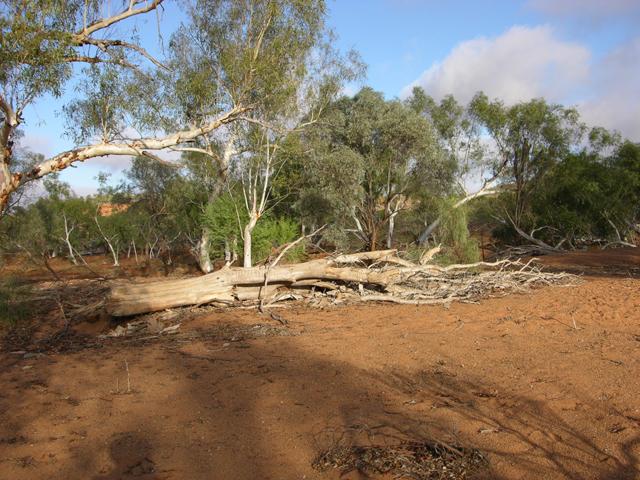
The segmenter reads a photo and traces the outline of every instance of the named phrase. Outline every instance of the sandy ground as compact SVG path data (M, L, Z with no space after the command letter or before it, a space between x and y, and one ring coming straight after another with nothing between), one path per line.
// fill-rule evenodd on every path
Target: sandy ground
M297 307L277 310L289 323L288 328L253 310L206 310L184 316L178 335L158 338L120 338L101 341L86 339L70 352L37 355L0 352L0 479L283 479L368 478L355 470L342 476L339 470L316 471L311 464L318 454L334 444L384 444L398 439L429 439L479 449L488 458L488 467L468 478L499 479L640 479L640 279L633 276L640 266L640 253L626 251L605 256L557 257L546 261L556 268L576 269L585 264L589 273L577 287L548 287L531 293L484 300L477 304L452 304L449 308L381 305L351 306L319 311ZM100 323L78 328L94 332L106 327Z

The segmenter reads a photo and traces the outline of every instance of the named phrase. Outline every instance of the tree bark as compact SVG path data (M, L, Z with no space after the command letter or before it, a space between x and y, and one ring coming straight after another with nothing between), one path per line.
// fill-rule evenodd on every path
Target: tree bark
M146 151L155 151L167 149L194 139L211 132L216 129L235 120L249 109L246 108L235 107L204 126L174 133L161 138L146 138L120 143L103 143L79 147L59 154L50 159L45 161L22 173L10 173L8 167L10 159L10 151L6 152L7 142L3 142L5 128L8 136L12 128L10 122L5 121L0 136L0 144L5 150L0 155L0 193L0 212L4 211L8 204L10 195L25 183L36 180L50 174L67 168L74 163L81 162L91 158L113 155L135 156L144 155Z
M71 233L75 227L75 226L69 229L68 222L66 215L63 213L64 226L65 232L65 242L68 248L69 256L70 259L74 265L78 264L74 254L74 250L71 243L70 238Z
M205 228L202 233L200 240L198 243L198 261L200 269L204 274L213 272L213 265L211 261L210 254L210 238L209 231Z
M252 232L256 224L258 219L256 215L252 215L250 218L249 223L245 226L243 234L243 264L244 268L252 268Z
M389 216L388 224L387 241L387 248L390 249L393 247L393 240L395 225L395 218L398 212L396 211Z
M421 298L439 298L441 304L452 300L454 293L460 298L469 298L471 291L478 291L478 282L483 283L481 276L471 280L474 285L465 283L469 276L464 272L481 267L500 267L510 262L506 260L491 263L481 262L465 265L450 265L446 267L431 265L420 266L398 258L393 250L344 255L297 264L281 266L274 264L249 268L225 267L215 272L200 277L141 283L122 281L114 283L105 303L106 312L114 316L128 316L182 306L215 303L231 304L246 300L265 300L276 297L281 289L288 293L300 289L307 291L311 288L327 288L331 290L349 288L362 290L362 286L390 295L414 301L416 293ZM530 282L530 272L523 272L522 268L513 273L525 275L525 281ZM384 263L400 265L392 267L374 268ZM367 266L356 266L366 261L371 263ZM434 295L428 291L434 288L439 294ZM507 272L497 271L498 278ZM495 284L489 284L489 290L495 289ZM434 287L434 280L441 280L436 282L439 286ZM340 282L344 285L329 282Z
M200 277L139 284L129 283L114 284L106 303L106 309L109 314L115 316L126 316L188 305L196 305L214 302L228 303L244 299L253 299L249 293L263 286L268 272L269 287L273 289L295 286L296 282L307 280L332 280L376 285L383 287L393 283L395 279L412 270L411 268L397 268L384 271L378 271L365 268L339 267L339 258L331 261L318 260L292 265L269 267L263 266L248 268L228 267ZM390 256L389 250L380 252L367 252L367 259ZM343 260L351 260L356 257L347 256Z

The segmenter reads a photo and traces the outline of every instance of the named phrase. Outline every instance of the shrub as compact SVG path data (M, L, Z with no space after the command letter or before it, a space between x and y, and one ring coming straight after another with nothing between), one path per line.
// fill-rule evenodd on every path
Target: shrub
M300 236L300 228L297 222L287 218L280 218L276 219L268 217L263 217L258 222L253 233L252 240L253 256L258 261L266 259L271 253L275 249L296 239ZM289 261L298 261L304 258L305 250L304 242L300 242L299 244L288 250L284 258Z
M437 233L438 241L442 243L442 251L437 257L437 262L441 264L462 263L469 263L478 261L480 257L480 249L477 241L470 236L468 226L467 211L465 207L453 208L453 201L444 201L440 208L441 222Z
M235 243L237 247L237 254L241 258L243 253L240 227L238 223L238 216L243 227L247 221L247 215L242 203L238 203L239 207L237 211L234 199L227 195L224 195L207 205L203 217L203 223L209 231L210 237L210 249L211 255L221 259L224 255L225 244L231 245ZM273 250L296 239L300 234L300 227L298 223L288 218L275 218L269 215L264 215L257 223L252 234L252 256L255 261L261 261L267 258ZM285 259L292 261L303 259L305 250L304 241L287 251Z
M0 323L6 324L11 327L28 318L33 310L32 303L30 299L32 292L31 288L13 277L0 280Z

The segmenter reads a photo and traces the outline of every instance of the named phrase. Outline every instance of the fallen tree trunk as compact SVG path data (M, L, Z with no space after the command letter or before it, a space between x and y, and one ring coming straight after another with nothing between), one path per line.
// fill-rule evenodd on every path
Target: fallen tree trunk
M339 256L297 264L281 266L262 266L250 268L227 268L199 277L143 283L122 282L113 284L105 305L107 312L113 316L128 316L176 307L214 303L233 304L257 300L263 305L265 300L282 298L284 292L310 296L316 290L328 291L332 295L341 294L350 298L366 300L396 301L400 303L444 303L455 299L466 300L490 291L512 290L535 283L554 283L567 275L543 273L529 266L507 261L440 267L433 265L417 265L397 257L394 249ZM472 271L481 267L500 268L492 273ZM518 266L519 270L504 270L503 267Z
M107 312L114 316L124 316L188 305L196 305L214 302L231 302L239 300L247 288L252 290L265 284L265 276L268 272L269 287L287 285L306 280L324 280L370 284L383 287L393 282L393 278L401 274L400 269L383 271L348 267L336 267L333 260L316 260L308 262L270 268L263 266L248 268L224 268L213 273L198 277L137 284L133 283L114 284L106 304ZM367 252L363 258L368 259L374 257L371 253L382 253L381 257L389 255L387 250L382 252ZM360 260L355 255L350 261Z

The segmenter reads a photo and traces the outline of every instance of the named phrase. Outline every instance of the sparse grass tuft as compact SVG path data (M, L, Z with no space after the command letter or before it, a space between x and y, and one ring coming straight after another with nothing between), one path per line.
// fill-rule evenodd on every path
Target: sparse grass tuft
M21 322L27 319L33 311L34 307L31 300L32 292L31 287L18 279L14 277L9 277L0 280L0 325L14 327Z

